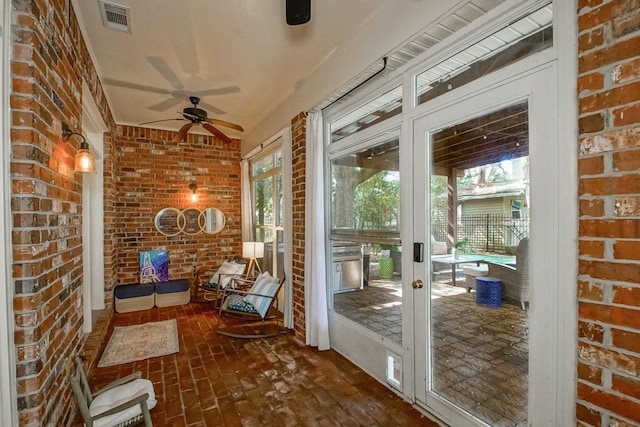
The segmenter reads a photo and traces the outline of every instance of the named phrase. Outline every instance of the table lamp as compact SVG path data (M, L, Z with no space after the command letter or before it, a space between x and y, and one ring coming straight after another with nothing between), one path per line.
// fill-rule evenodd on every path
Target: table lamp
M256 267L260 273L263 273L257 260L259 258L264 258L264 242L243 242L243 258L249 259L249 264L246 271L246 280L253 276L253 272Z

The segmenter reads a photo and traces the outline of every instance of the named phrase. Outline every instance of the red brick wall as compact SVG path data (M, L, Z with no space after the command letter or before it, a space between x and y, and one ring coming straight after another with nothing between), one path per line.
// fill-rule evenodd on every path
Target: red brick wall
M577 396L577 418L580 425L640 425L640 299L640 196L640 50L640 8L635 0L580 0L578 11L579 39L579 71L578 82L580 139L579 144L579 282L578 286L579 324L579 350Z
M241 256L240 142L236 140L227 144L211 136L189 134L187 142L173 143L174 132L119 125L115 143L115 201L108 222L112 223L117 259L117 283L134 283L139 281L139 255L141 251L165 249L169 251L169 271L170 279L184 278L191 279L194 267L198 268L209 277L225 259ZM218 234L206 234L166 236L157 231L154 225L155 215L166 206L182 210L188 208L203 209L209 207L219 208L226 216L225 228ZM194 180L197 184L197 202L192 202L189 184Z
M11 194L12 231L11 240L13 256L11 288L14 292L17 398L20 425L65 425L72 403L71 391L67 380L70 357L78 353L83 344L82 321L82 176L73 172L73 157L81 142L77 138L64 142L60 136L63 122L79 133L82 108L82 79L86 81L107 125L114 130L113 121L95 71L83 41L73 11L68 10L70 2L57 0L12 0L9 9L11 26L11 83L10 87L11 125Z
M294 334L296 339L304 344L306 340L304 277L305 241L305 190L306 168L306 118L303 112L291 120L292 144L292 216L293 220L292 229L293 236L292 261L292 274Z

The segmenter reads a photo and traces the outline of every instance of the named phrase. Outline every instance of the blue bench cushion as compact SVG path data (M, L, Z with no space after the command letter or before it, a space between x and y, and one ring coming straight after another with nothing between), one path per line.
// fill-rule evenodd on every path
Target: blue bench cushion
M174 293L188 291L190 288L189 280L185 279L179 279L175 280L171 280L166 282L159 282L155 283L155 292L159 294Z
M127 284L119 285L115 287L114 294L115 298L121 299L125 299L146 296L153 295L154 291L154 283L136 283L134 284Z

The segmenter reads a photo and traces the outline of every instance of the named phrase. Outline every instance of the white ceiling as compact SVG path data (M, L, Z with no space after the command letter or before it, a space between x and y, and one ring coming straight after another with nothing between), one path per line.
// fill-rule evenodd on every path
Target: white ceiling
M189 106L188 95L201 94L201 105L211 117L241 124L247 133L293 92L297 84L311 74L342 43L355 33L385 0L312 0L311 22L300 26L288 26L285 21L285 0L115 0L110 2L130 8L130 33L107 28L102 23L99 0L75 0L74 4L116 122L135 125L152 120L179 118L179 111ZM153 127L177 130L183 122L169 121L152 125ZM240 133L221 127L224 132L233 137L243 137Z

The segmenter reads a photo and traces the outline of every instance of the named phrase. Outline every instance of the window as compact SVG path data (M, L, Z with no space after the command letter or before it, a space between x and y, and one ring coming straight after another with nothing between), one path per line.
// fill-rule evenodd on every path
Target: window
M399 206L400 190L399 167L399 140L397 136L378 144L367 147L331 160L332 224L331 230L332 238L362 238L366 236L384 238L399 238Z
M330 123L331 142L333 143L338 141L345 137L356 133L397 115L402 112L402 97L403 93L402 86L397 86L360 107L354 110L334 121Z
M502 29L416 76L417 98L417 104L422 104L452 90L551 46L553 42L552 21L554 15L551 3Z
M402 287L402 248L400 240L400 147L398 131L389 133L383 132L373 140L368 140L351 149L331 155L331 274L329 278L333 295L333 311L397 345L402 345L402 329L399 323L387 328L387 315L400 320L402 308L402 292L395 292ZM372 303L370 298L362 298L360 292L349 292L362 288L371 290L366 295L393 293L393 300L381 307ZM400 387L401 362L394 358L389 360L389 381L395 387Z
M256 160L251 162L251 177L253 201L254 229L255 240L265 243L264 259L259 260L262 271L268 271L280 277L284 274L284 223L282 177L282 152L280 147L276 147L275 151L270 151Z

